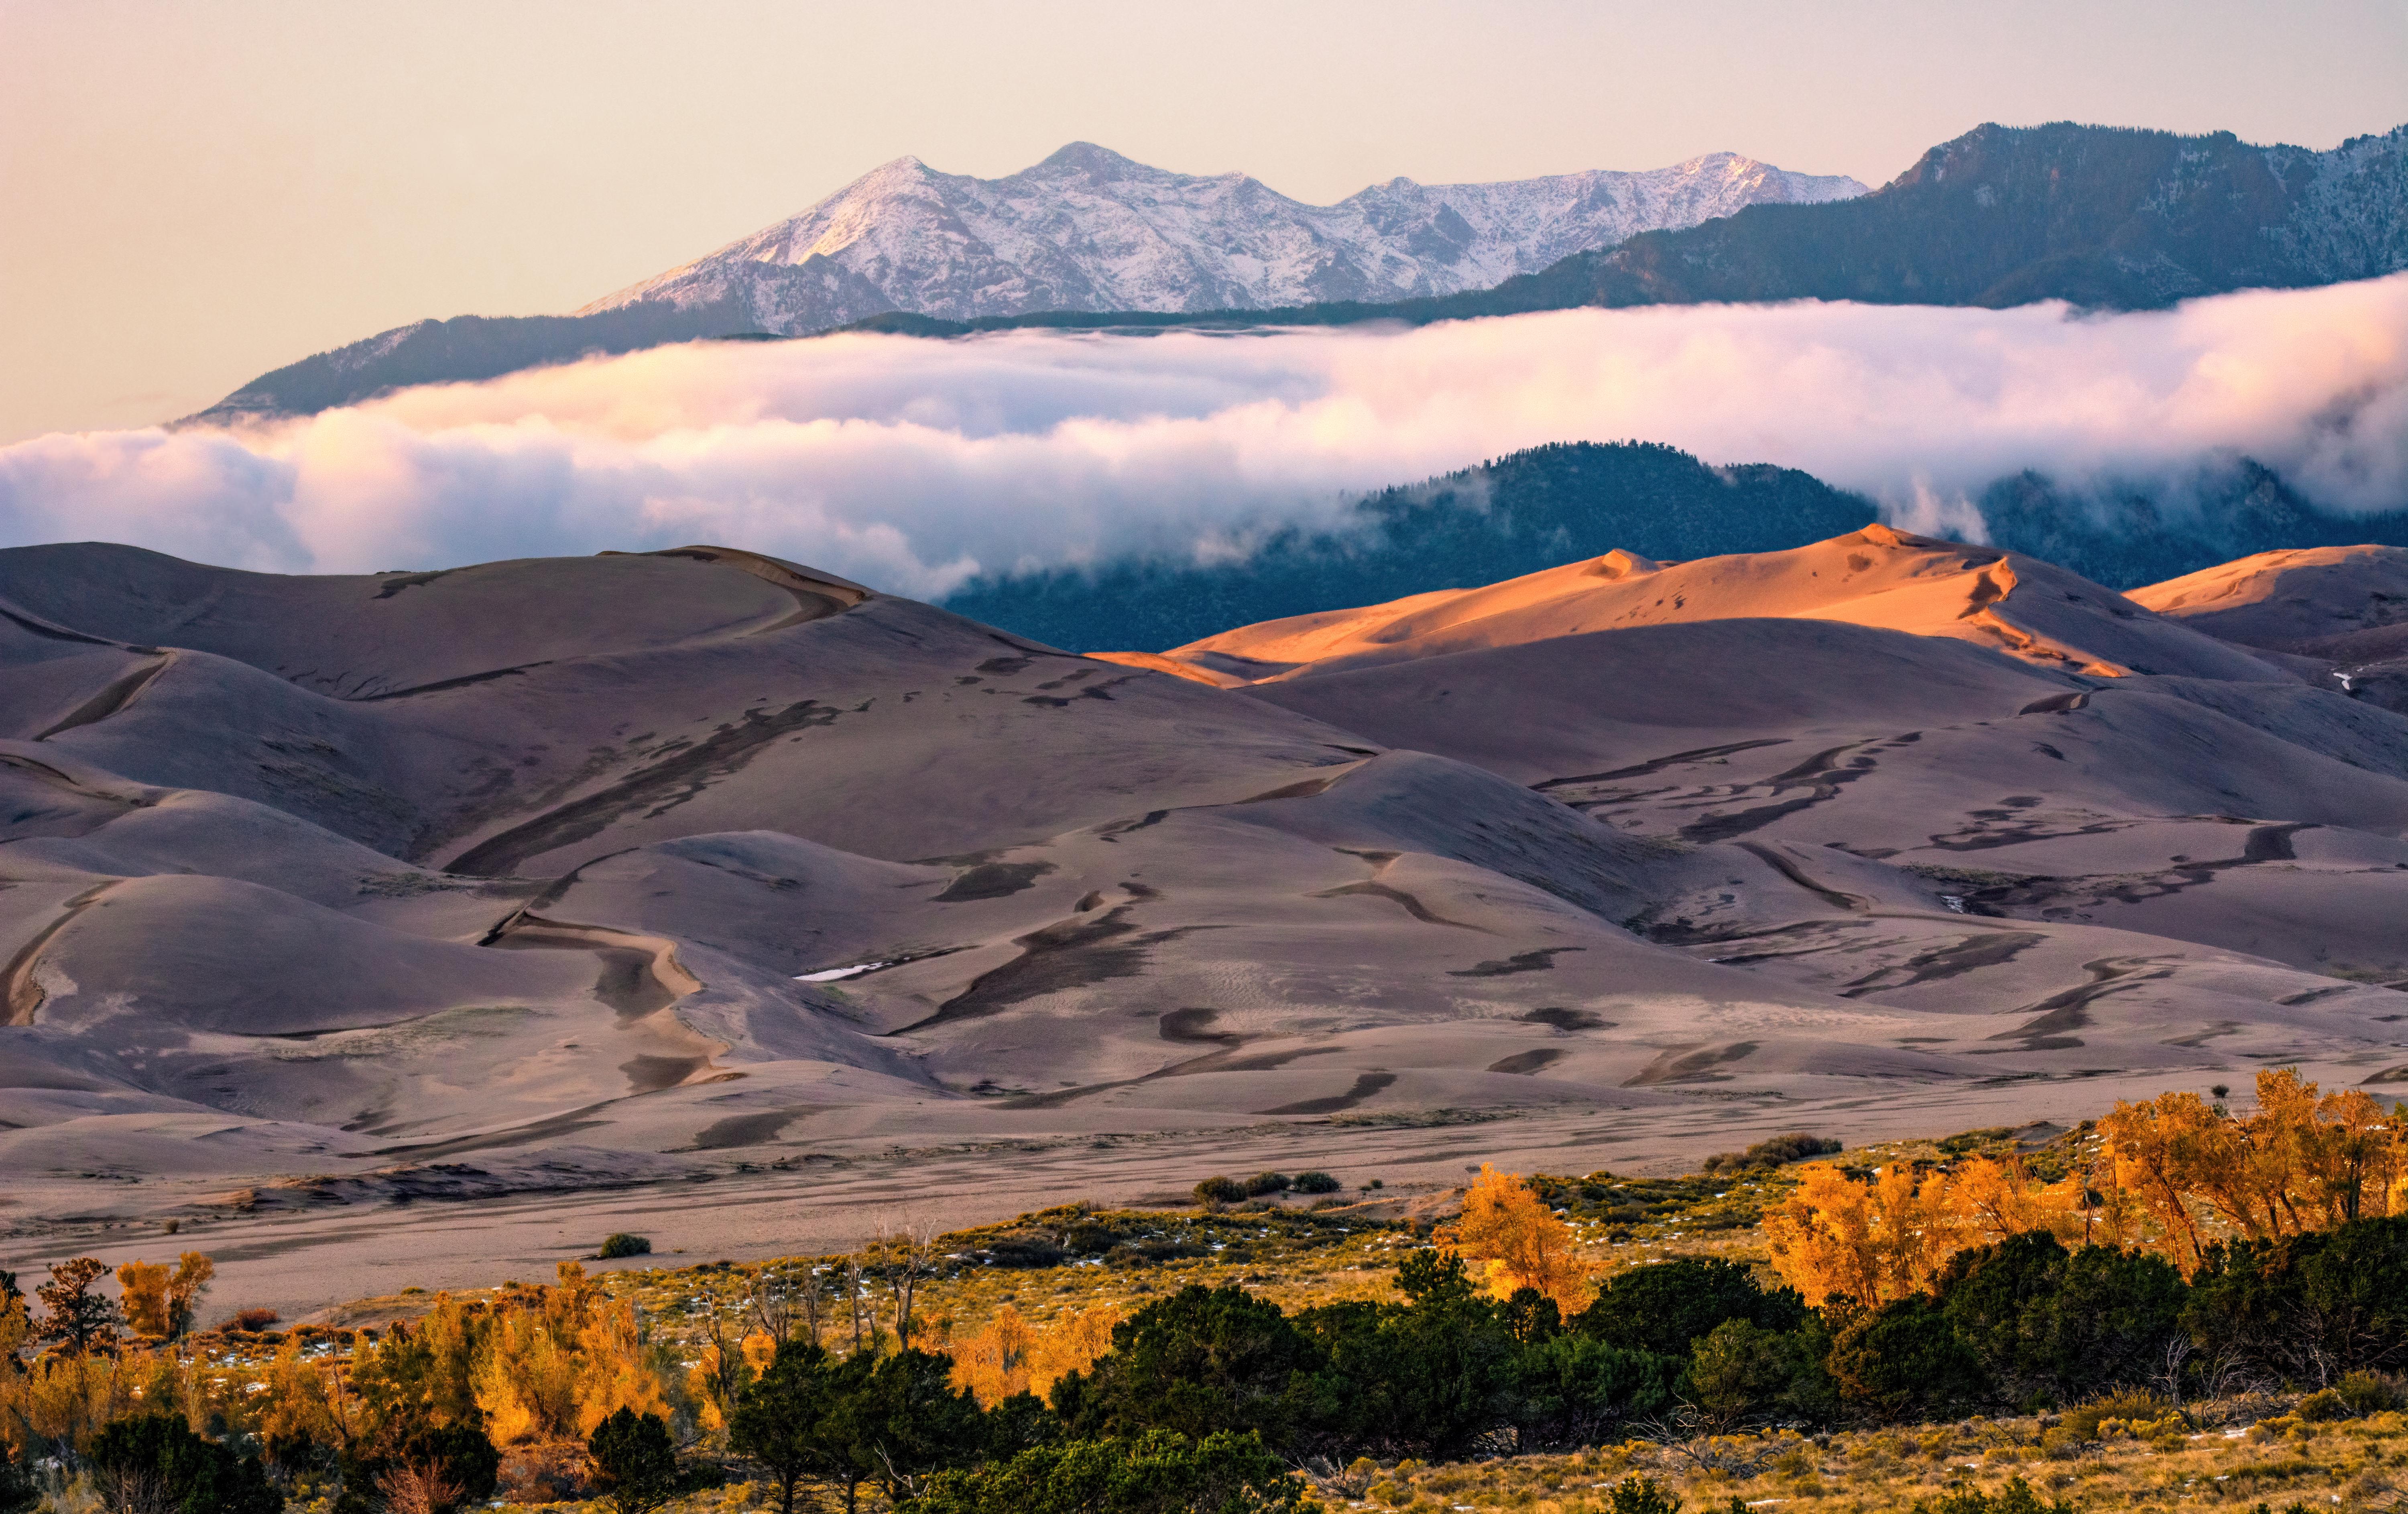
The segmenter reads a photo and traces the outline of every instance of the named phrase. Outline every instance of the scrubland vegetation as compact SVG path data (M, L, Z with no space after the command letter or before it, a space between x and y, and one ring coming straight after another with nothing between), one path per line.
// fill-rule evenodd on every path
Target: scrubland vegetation
M255 1314L195 1334L208 1259L121 1267L119 1301L99 1293L100 1262L64 1262L31 1300L0 1286L0 1509L312 1510L312 1514L503 1507L1002 1511L1531 1510L1550 1514L1929 1509L1932 1514L2039 1514L2060 1509L2394 1508L2408 1503L2408 1419L2396 1373L2408 1366L2408 1150L2388 1106L2266 1073L2249 1115L2175 1093L2044 1140L2001 1129L1836 1155L1811 1137L1784 1137L1680 1179L1481 1173L1440 1224L1333 1183L1209 1178L1197 1209L1117 1212L1073 1205L948 1236L893 1232L845 1256L589 1275L570 1262L551 1283L403 1300L376 1330L277 1329Z

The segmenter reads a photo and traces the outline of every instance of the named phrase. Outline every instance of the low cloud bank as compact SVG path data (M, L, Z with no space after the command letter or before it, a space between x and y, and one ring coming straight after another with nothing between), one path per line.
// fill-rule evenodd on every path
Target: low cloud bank
M394 397L258 430L58 434L0 450L0 546L99 538L264 571L362 571L714 541L770 552L916 597L939 598L975 573L1146 555L1241 555L1251 535L1285 523L1327 524L1352 497L1548 440L1670 441L1714 463L1780 462L1872 496L1901 525L1981 531L1968 497L2000 475L2033 468L2070 484L2128 483L2179 496L2185 480L2241 454L2258 458L2325 509L2356 512L2408 507L2408 275L2331 288L2220 296L2167 312L2086 318L2053 305L2000 311L1824 304L1564 311L1422 328L1125 337L1015 331L953 342L858 335L787 343L692 344Z

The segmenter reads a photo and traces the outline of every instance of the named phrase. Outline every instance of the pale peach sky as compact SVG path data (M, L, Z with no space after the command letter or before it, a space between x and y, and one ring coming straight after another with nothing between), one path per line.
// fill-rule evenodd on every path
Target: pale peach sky
M1398 173L1430 182L1518 178L1592 167L1647 168L1725 148L1799 170L1886 180L1928 146L1981 123L2064 119L2237 134L2319 148L2408 121L2408 0L2259 3L1574 4L1555 0L1439 3L810 5L724 0L548 3L0 0L0 443L51 430L139 425L197 409L262 370L419 317L563 311L800 209L878 163L910 152L946 171L1001 175L1080 138L1182 172L1247 171L1297 198L1324 203Z

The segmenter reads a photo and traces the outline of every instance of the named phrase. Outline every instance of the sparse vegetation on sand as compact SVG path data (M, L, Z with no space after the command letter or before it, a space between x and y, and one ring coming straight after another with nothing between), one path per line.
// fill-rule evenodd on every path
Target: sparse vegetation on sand
M0 1497L80 1511L172 1492L184 1506L355 1514L499 1502L503 1508L1058 1510L1532 1510L1541 1514L2040 1514L2076 1509L2399 1508L2408 1482L2408 1153L2394 1108L2266 1073L2251 1113L2176 1093L2068 1131L1988 1129L1798 1163L1742 1159L1688 1179L1479 1174L1445 1216L1390 1198L1351 1204L1274 1190L1165 1212L1066 1206L947 1236L894 1230L848 1255L633 1271L394 1302L374 1328L188 1331L192 1309L159 1305L208 1259L143 1270L131 1316L92 1291L93 1266L56 1268L38 1320L10 1279L0 1290Z

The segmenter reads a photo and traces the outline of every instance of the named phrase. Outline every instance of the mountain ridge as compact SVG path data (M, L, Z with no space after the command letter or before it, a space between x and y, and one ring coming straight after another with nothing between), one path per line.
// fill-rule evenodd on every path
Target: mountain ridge
M1089 142L1072 142L1032 167L994 180L940 172L908 155L881 166L800 214L580 309L586 315L645 302L739 305L767 331L790 336L894 309L947 319L1074 309L1190 311L1451 295L1552 266L1571 253L1666 226L1693 224L1755 203L1810 203L1865 193L1854 178L1798 174L1729 152L1707 153L1658 170L1594 170L1511 181L1426 186L1400 176L1325 207L1292 199L1244 174L1185 175L1152 167Z
M911 156L883 164L802 212L562 316L452 318L401 326L262 374L186 424L319 411L415 383L488 379L518 368L691 339L805 335L897 311L935 319L1008 319L1053 309L1133 308L1166 315L1335 301L1379 302L1452 295L1557 264L1567 253L1657 226L1691 224L1755 202L1863 194L1856 179L1799 174L1730 152L1709 153L1655 171L1594 170L1520 180L1429 186L1398 177L1325 208L1295 200L1243 174L1182 175L1150 167L1091 143L1074 142L1022 172L993 180L939 173Z
M1929 150L1902 175L1864 196L1815 206L1755 205L1696 227L1645 233L1482 290L1384 303L1340 302L1259 312L1258 323L1340 325L1383 319L1417 324L1563 309L1815 299L2001 308L2057 298L2087 310L2167 309L2182 299L2253 287L2301 287L2384 276L2408 267L2408 125L2352 138L2328 151L2243 143L2229 131L2200 136L2059 122L2031 128L1985 124ZM1022 326L1205 325L1244 321L1243 311L1191 315L1051 312L954 323L907 314L867 318L856 327L936 337Z
M1997 307L2055 298L2095 310L2157 309L2208 293L2344 281L2408 269L2408 126L2352 138L2329 151L2244 143L2229 131L2202 136L2056 123L2028 128L1985 124L1929 150L1889 184L1863 195L1812 204L1750 204L1684 228L1646 230L1484 287L1380 299L1323 286L1310 301L1197 309L1042 310L952 315L903 308L857 271L824 254L734 278L713 262L811 215L810 211L564 317L464 317L401 327L262 375L182 424L218 424L257 414L307 413L413 383L489 378L519 368L681 339L778 337L755 314L766 297L791 327L804 303L831 313L826 327L938 337L1015 327L1090 328L1440 322L1563 308L1813 298ZM629 296L680 280L675 298ZM1394 180L1340 205L1398 190Z
M1885 515L1879 503L1803 471L1763 463L1713 464L1661 442L1554 442L1361 497L1327 530L1286 526L1265 537L1243 560L1215 564L1126 557L1083 567L981 574L942 598L946 609L1057 646L1159 648L1178 646L1227 627L1509 579L1619 549L1663 561L1784 551L1843 534ZM2319 509L2266 465L2241 456L2158 490L2070 484L2029 469L1998 478L1971 497L1986 544L2042 559L2119 591L2269 550L2368 544L2408 546L2408 508L2350 515Z
M1580 254L1543 276L1590 303L1612 306L1806 297L2004 307L2057 297L2086 308L2164 309L2185 298L2249 287L2297 287L2381 276L2408 267L2408 126L2352 139L2329 151L2243 143L2229 131L2200 136L2055 123L2023 129L1986 124L1930 150L1902 175L1839 214L1801 218L1742 212L1719 228L1641 235L1612 252Z

